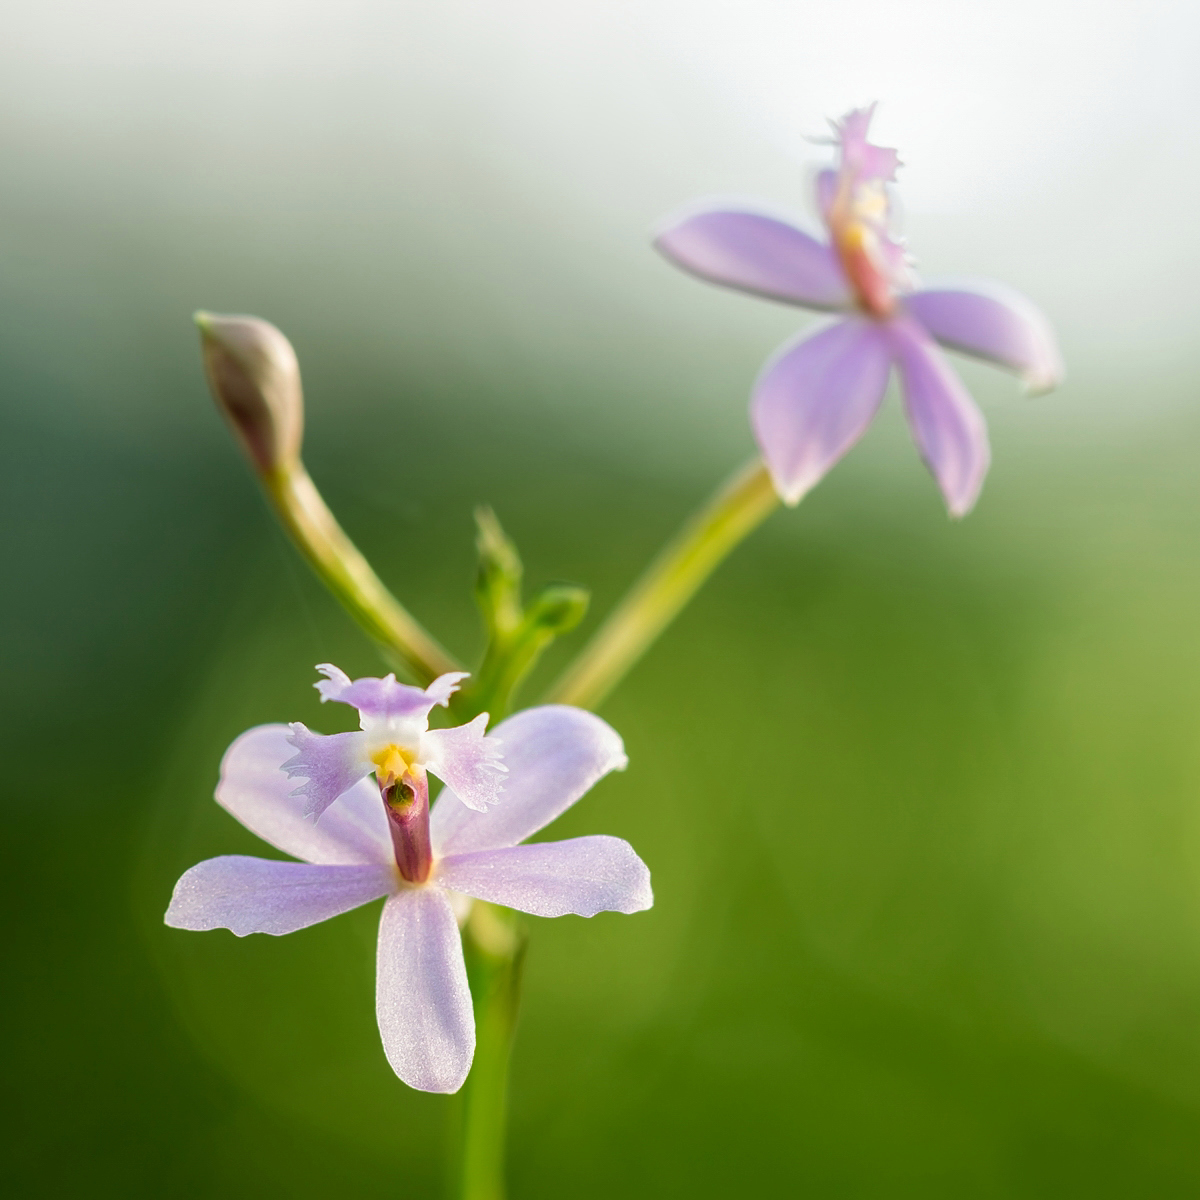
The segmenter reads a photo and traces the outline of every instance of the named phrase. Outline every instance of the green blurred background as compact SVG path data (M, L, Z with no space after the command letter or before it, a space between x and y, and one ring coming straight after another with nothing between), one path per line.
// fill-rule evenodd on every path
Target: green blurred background
M374 906L283 939L181 934L160 924L174 878L199 858L260 845L210 800L222 749L251 723L295 719L332 729L310 686L317 661L372 674L380 664L277 533L204 391L191 310L263 314L293 337L310 402L306 460L334 508L401 598L460 654L480 649L471 599L473 505L490 501L523 550L531 585L562 578L591 585L601 615L683 515L752 450L744 402L758 364L806 317L695 283L655 260L646 233L664 212L705 192L742 192L801 209L823 117L879 96L881 137L903 147L908 231L924 269L992 273L1034 294L1058 324L1072 379L1055 397L1021 401L1008 377L963 366L991 421L996 464L975 514L949 524L893 404L862 446L796 511L777 515L736 555L602 710L626 739L631 769L604 782L551 831L627 836L653 869L657 903L649 914L535 922L512 1084L511 1187L516 1200L570 1196L1193 1197L1200 1189L1200 377L1192 330L1200 243L1187 204L1199 176L1195 17L1185 4L747 3L345 3L45 3L7 8L0 43L0 486L3 490L5 1153L9 1195L435 1198L453 1100L410 1093L386 1068L373 1019ZM537 676L543 687L578 635Z

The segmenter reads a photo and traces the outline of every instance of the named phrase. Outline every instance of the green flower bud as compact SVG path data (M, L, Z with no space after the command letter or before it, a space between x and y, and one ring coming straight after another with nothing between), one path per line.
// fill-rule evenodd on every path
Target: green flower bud
M522 563L515 545L504 531L490 507L481 506L474 511L478 530L476 543L479 557L479 565L475 589L476 600L483 614L490 635L506 636L512 634L520 624L523 614L520 596L522 573Z
M568 584L552 584L543 589L531 603L526 614L526 620L531 626L544 631L552 637L558 637L575 628L586 614L590 600L590 592L581 586Z
M198 311L193 318L200 330L205 369L214 398L259 473L265 475L294 466L298 462L303 433L303 400L298 362L290 342L276 327L256 317L236 315L225 316Z

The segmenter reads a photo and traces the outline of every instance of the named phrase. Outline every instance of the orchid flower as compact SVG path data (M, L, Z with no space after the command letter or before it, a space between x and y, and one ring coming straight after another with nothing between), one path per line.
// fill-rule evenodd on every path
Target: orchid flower
M708 281L802 307L838 313L838 317L786 344L765 366L754 387L751 409L756 438L778 494L786 503L795 505L864 433L881 404L893 365L899 373L906 414L919 450L936 479L952 516L963 516L974 504L989 466L990 452L984 418L935 342L1018 372L1029 391L1049 391L1062 380L1062 365L1051 328L1042 314L1021 295L991 282L917 288L903 248L890 232L890 185L899 163L896 151L867 141L873 107L852 111L833 125L839 165L817 174L817 202L830 241L820 241L784 219L746 209L696 209L671 221L655 240L656 247L675 264Z
M283 935L387 896L381 916L377 953L376 1012L385 1053L396 1074L413 1088L435 1092L456 1092L466 1078L475 1050L475 1026L456 914L473 897L541 916L642 911L653 903L648 869L627 842L611 836L587 836L559 842L520 845L571 806L603 776L628 764L620 737L601 719L580 709L554 705L526 710L499 724L495 736L483 736L486 716L458 729L427 731L428 711L449 698L457 679L440 678L424 691L396 683L393 678L350 680L335 668L323 665L322 697L354 704L361 712L363 732L322 738L299 726L268 725L251 729L234 741L224 758L215 799L245 826L299 863L236 855L209 859L184 872L175 889L164 921L175 928ZM502 743L508 783L495 809L483 811L496 797L493 774ZM439 772L447 785L430 811L425 770ZM290 777L311 770L308 787L295 790Z

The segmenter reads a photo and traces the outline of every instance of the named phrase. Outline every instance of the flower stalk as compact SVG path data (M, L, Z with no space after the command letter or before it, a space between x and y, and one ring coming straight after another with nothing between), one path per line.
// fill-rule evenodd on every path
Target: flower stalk
M688 520L673 541L665 547L548 694L546 702L595 708L679 613L721 561L781 503L765 466L757 457L732 476L705 505Z
M420 624L389 591L335 519L302 463L299 459L258 475L270 503L296 546L327 588L381 649L389 664L403 669L424 686L441 675L461 669L459 664Z
M508 1072L519 1007L520 991L527 937L523 924L514 911L477 900L463 928L463 945L476 1019L476 1048L474 1062L462 1091L461 1123L450 1160L451 1194L458 1200L505 1200Z

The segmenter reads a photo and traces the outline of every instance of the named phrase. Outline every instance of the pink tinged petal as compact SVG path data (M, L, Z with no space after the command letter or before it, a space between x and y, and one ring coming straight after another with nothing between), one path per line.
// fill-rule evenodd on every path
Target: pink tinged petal
M376 1006L378 1024L387 1059L398 1076L411 1087L427 1092L456 1093L467 1076L475 1050L475 1026L459 931L449 898L437 888L405 888L386 901L380 923L377 957Z
M439 864L437 883L454 891L546 918L572 913L589 918L602 911L631 913L651 908L653 901L649 870L627 842L610 836L589 836L559 842L524 845L448 857Z
M224 755L216 796L217 802L254 833L285 853L315 864L392 864L393 857L391 840L378 786L365 779L341 796L338 803L325 813L318 824L304 818L304 800L291 795L294 787L281 765L295 754L287 726L271 725L254 728L237 738Z
M839 121L832 124L841 147L843 164L861 181L877 180L887 182L893 181L900 163L896 149L878 146L868 142L869 127L874 115L876 105L872 104L864 109L851 110Z
M255 932L282 936L358 907L395 890L397 883L394 871L383 865L317 865L269 860L243 856L224 856L204 861L188 870L177 883L164 920L168 926L191 930L229 929L239 937Z
M508 773L502 803L486 814L475 813L460 803L451 788L444 789L431 814L431 836L436 857L517 845L555 819L612 769L624 769L628 761L619 735L601 718L575 707L553 705L524 710L498 725L495 736L502 741Z
M906 298L905 306L941 344L1016 371L1030 392L1047 392L1059 384L1064 376L1063 365L1052 327L1041 311L1017 291L987 281L924 289Z
M318 819L336 799L373 771L373 764L367 756L365 740L361 733L355 732L326 735L314 734L301 723L291 723L288 739L298 752L281 764L288 777L302 776L308 782L293 790L292 795L304 798L303 816Z
M927 333L913 319L897 319L888 325L895 347L907 416L920 453L937 480L951 515L958 517L968 512L976 501L991 460L985 420L966 389Z
M864 433L881 404L886 389L892 354L886 334L876 321L851 316L790 343L766 365L755 386L751 407L752 422L760 449L779 495L788 504L796 504Z
M466 672L449 673L439 677L426 689L398 683L392 673L383 678L366 677L351 681L345 673L331 664L319 664L316 669L328 678L315 684L323 702L333 700L356 707L364 717L379 719L425 717L435 705L446 706L461 681L469 676Z
M746 211L711 210L676 219L654 239L655 247L675 264L705 280L772 299L816 309L833 310L849 306L853 299L833 249L787 222L768 215Z
M502 740L493 736L486 736L488 716L485 712L464 726L428 731L421 738L422 765L446 784L465 806L479 812L486 812L489 805L501 800L501 778L508 768L500 760L502 756Z

